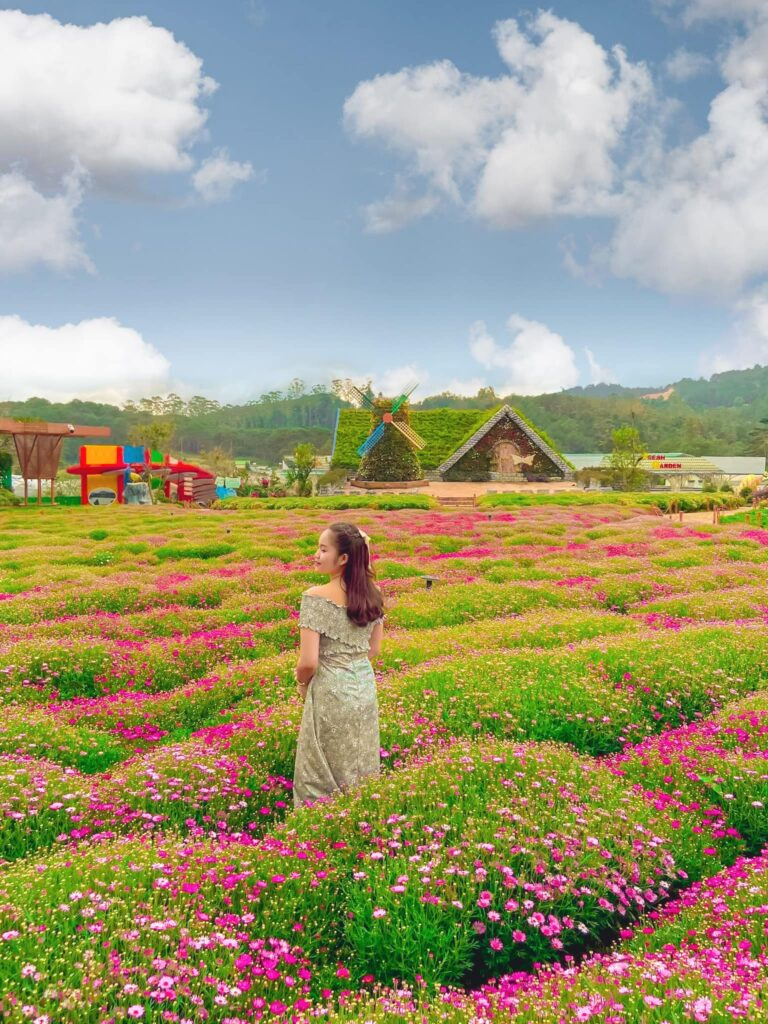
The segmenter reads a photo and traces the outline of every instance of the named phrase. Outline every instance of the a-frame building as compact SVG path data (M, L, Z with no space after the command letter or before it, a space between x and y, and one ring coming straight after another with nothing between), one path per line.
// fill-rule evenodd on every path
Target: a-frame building
M555 451L518 412L507 404L492 415L451 455L437 467L437 472L443 480L494 480L503 481L526 480L560 480L573 478L573 471L559 453Z

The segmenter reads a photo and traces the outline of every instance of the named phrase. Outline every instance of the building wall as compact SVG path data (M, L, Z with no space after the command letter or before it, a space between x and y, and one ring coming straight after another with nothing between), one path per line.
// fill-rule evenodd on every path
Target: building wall
M480 482L494 480L507 480L516 481L534 477L557 480L563 479L564 475L558 466L543 452L537 447L520 427L506 417L493 427L464 455L443 475L446 481L465 481ZM521 466L519 473L502 476L494 472L493 459L493 448L502 441L512 441L524 457L533 457L533 464Z

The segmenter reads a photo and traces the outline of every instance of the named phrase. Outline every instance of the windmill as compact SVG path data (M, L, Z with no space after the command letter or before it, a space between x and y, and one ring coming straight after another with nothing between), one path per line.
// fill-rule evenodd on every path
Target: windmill
M382 422L377 425L357 450L357 454L362 457L369 453L381 440L385 433L387 426L390 425L400 432L412 446L418 450L422 450L425 446L424 440L412 429L408 423L395 420L394 416L419 385L415 382L394 400L390 410L382 413ZM376 415L380 410L368 394L364 392L350 381L342 381L339 386L339 392L342 398L359 408L366 408Z

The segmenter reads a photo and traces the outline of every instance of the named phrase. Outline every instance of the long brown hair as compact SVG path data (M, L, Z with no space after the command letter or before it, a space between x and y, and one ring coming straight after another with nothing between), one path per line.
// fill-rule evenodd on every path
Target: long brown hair
M356 525L346 522L338 522L330 525L328 529L333 535L335 544L339 555L347 554L347 561L344 566L342 577L346 588L348 618L359 626L364 626L381 617L383 613L383 598L381 592L375 582L375 574L371 566L368 546L363 535Z

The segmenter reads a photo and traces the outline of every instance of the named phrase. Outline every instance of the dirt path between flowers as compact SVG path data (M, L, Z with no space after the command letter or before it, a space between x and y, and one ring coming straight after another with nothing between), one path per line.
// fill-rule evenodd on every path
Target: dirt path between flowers
M715 525L713 512L709 510L691 512L683 512L682 521L688 524L702 524ZM672 523L680 521L679 513L661 513L657 514L651 511L637 515L624 521L625 523L638 522L647 522L649 515L660 522L664 521ZM735 509L723 510L721 515L729 515L751 511L753 506L746 506Z

